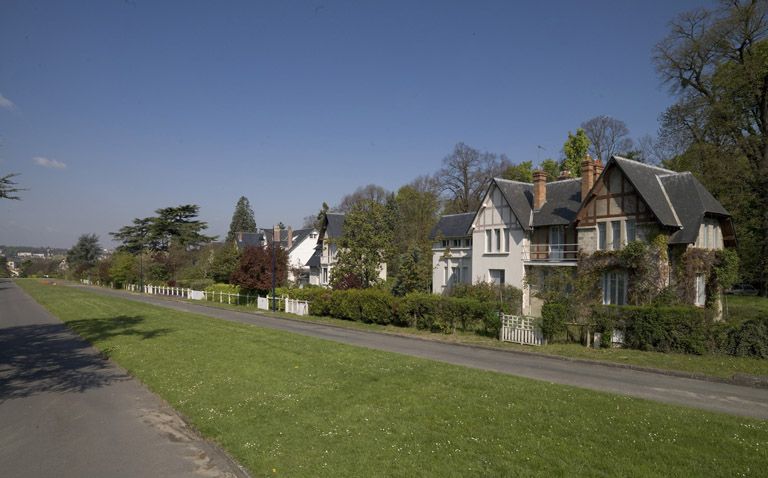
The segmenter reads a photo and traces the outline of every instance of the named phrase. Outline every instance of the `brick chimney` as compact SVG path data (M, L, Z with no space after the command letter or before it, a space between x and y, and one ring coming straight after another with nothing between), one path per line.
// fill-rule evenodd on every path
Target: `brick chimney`
M595 179L595 182L602 172L604 168L604 167L600 159L598 158L595 162L595 166L594 181Z
M562 170L560 174L557 179L557 181L566 180L571 178L571 173L570 171L566 169L567 170Z
M292 248L293 242L293 233L292 228L290 225L287 230L287 241L286 250L290 250Z
M537 170L533 172L534 196L534 200L533 202L534 210L539 210L543 205L546 201L546 173L541 170Z
M273 226L273 241L276 246L280 246L280 228L278 225L274 225L276 226Z
M588 154L587 154L581 165L581 197L582 201L586 198L594 183L595 177L595 170L596 164Z

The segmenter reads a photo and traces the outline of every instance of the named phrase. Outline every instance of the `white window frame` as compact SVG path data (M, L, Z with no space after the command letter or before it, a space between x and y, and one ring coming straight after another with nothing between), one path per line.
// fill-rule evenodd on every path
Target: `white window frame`
M701 307L704 307L706 304L706 279L704 274L697 274L695 278L695 290L694 305Z
M486 229L485 232L485 252L488 253L492 252L492 236L493 234L491 229Z
M502 285L505 284L505 269L489 269L488 278L489 276L489 281L494 284L498 284ZM494 279L494 273L498 273L498 281Z
M627 305L627 271L615 270L603 273L602 279L603 305Z

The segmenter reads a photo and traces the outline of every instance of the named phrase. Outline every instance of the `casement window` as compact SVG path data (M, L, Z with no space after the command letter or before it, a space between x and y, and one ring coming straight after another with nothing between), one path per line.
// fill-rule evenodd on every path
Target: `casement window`
M602 279L603 301L603 305L626 305L627 279L627 274L623 271L611 271L603 274Z
M449 241L447 240L442 240L441 243L442 248L448 248L449 244Z
M501 285L505 283L505 270L501 269L489 269L489 277L490 281L494 284Z
M597 224L598 239L597 250L606 250L606 223L602 222Z
M549 260L562 260L563 256L564 246L564 228L559 226L551 226L549 229L549 241L550 251Z
M612 250L617 250L621 249L621 221L611 221L611 231L612 235L611 242Z
M697 274L695 281L695 302L694 302L696 306L704 307L706 303L706 282L704 274Z
M494 230L495 236L495 247L494 252L498 252L502 250L502 246L501 244L502 240L501 229L496 229Z
M451 276L451 284L457 284L462 282L461 272L461 268L457 266L456 267L452 267Z
M323 267L322 270L322 283L327 285L329 277L327 276L329 275L327 267Z
M504 252L509 252L510 236L510 232L509 228L504 228L503 230L504 244L504 249L503 247Z
M485 252L489 253L492 252L492 230L489 229L485 231Z
M629 243L636 240L636 219L628 219L625 224L626 230L626 242Z
M471 247L472 245L472 239L470 238L468 238L464 240L465 242L465 246L467 247Z
M452 242L452 247L458 248L461 247L461 240L459 239L454 239Z

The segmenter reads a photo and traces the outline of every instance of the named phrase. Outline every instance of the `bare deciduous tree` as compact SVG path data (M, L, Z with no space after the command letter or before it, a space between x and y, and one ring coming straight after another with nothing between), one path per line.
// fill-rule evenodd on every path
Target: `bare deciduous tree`
M585 132L591 143L589 151L595 159L600 159L605 162L613 155L618 154L625 154L633 149L633 143L629 137L629 130L624 122L609 116L601 115L590 119L582 123L581 127Z
M350 211L356 203L366 200L370 200L380 204L385 204L390 193L383 187L373 184L368 184L368 185L357 188L353 193L345 195L337 206L333 208L333 211L346 213Z
M443 159L443 166L437 175L441 191L448 196L447 212L460 213L472 211L476 209L491 179L495 176L500 176L511 163L505 156L499 156L489 153L483 153L463 143L458 143L451 154Z
M3 199L20 200L20 197L15 194L26 189L14 187L18 184L11 179L19 174L15 174L10 174L0 177L0 198Z

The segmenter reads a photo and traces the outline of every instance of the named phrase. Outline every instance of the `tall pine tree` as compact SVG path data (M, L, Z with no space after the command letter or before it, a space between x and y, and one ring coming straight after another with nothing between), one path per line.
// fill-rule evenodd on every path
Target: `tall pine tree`
M234 242L237 232L256 232L256 222L254 217L254 213L247 198L243 196L241 196L236 205L232 218L228 234L226 240L228 242Z

